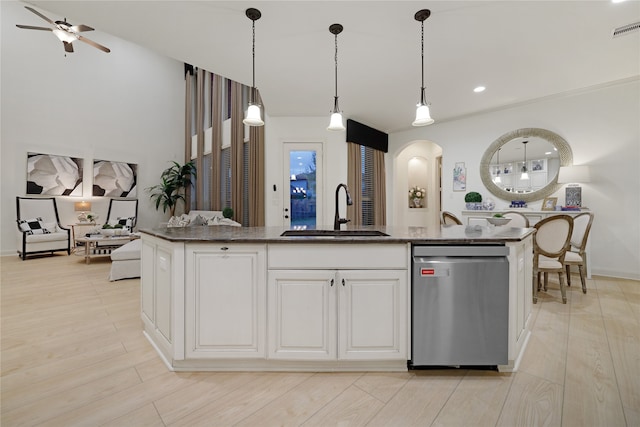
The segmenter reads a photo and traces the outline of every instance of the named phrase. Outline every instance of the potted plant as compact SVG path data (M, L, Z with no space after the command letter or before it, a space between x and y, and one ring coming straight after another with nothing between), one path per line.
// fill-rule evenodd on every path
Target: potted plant
M196 169L195 164L191 161L181 165L173 160L173 165L163 171L161 175L161 183L146 189L150 194L150 198L155 202L156 210L162 206L163 212L169 211L171 216L175 216L175 212L177 205L180 200L185 200L186 189L192 185L192 178L196 178Z
M480 193L471 191L465 194L466 209L470 210L478 210L482 209L482 197Z
M222 211L222 213L223 217L231 220L234 214L234 210L230 207L225 207Z

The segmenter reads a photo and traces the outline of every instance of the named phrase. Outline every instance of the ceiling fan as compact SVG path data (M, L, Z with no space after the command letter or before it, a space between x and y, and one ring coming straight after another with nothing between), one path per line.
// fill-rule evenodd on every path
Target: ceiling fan
M75 52L72 45L72 41L79 40L103 51L104 52L109 53L110 49L91 40L86 38L79 34L81 32L94 30L94 28L82 24L78 25L72 25L66 22L66 18L60 21L53 21L31 7L25 6L25 8L37 15L55 27L56 28L34 26L15 24L18 28L35 30L50 31L52 32L63 42L64 46L65 52L71 53Z

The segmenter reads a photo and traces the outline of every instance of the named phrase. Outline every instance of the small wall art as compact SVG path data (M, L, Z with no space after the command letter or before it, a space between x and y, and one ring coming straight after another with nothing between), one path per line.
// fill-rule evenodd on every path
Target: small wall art
M92 196L121 197L137 197L137 164L104 160L94 160L93 167L93 187Z
M29 152L27 155L27 177L26 194L39 195L68 196L82 196L83 166L83 159L73 157Z
M466 171L465 162L456 163L454 168L453 175L453 191L466 191Z
M542 210L545 211L551 211L555 210L556 205L557 201L557 197L548 197L543 200L542 206Z

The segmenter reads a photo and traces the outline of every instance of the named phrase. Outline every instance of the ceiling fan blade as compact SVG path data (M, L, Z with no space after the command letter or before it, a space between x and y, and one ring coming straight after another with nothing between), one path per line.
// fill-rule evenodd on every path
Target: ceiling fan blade
M25 8L37 15L46 21L53 25L55 25L55 23L50 19L36 10L30 7L26 6L25 7Z
M35 30L52 31L52 29L47 27L43 27L35 26L24 25L16 24L16 25L18 28Z
M88 26L83 24L79 24L81 25L75 25L70 27L71 30L77 32L94 31L94 28Z
M78 40L79 40L90 45L99 49L109 54L110 50L110 49L93 41L82 36L78 35Z
M71 53L75 52L74 51L72 44L73 43L63 41L65 52Z

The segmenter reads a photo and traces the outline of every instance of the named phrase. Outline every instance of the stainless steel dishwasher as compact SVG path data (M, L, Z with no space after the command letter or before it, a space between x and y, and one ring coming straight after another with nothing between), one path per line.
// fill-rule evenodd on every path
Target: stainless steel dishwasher
M502 245L483 245L443 246L414 246L412 262L412 356L408 368L435 366L494 366L507 363L508 351L509 266L507 258L508 248Z

